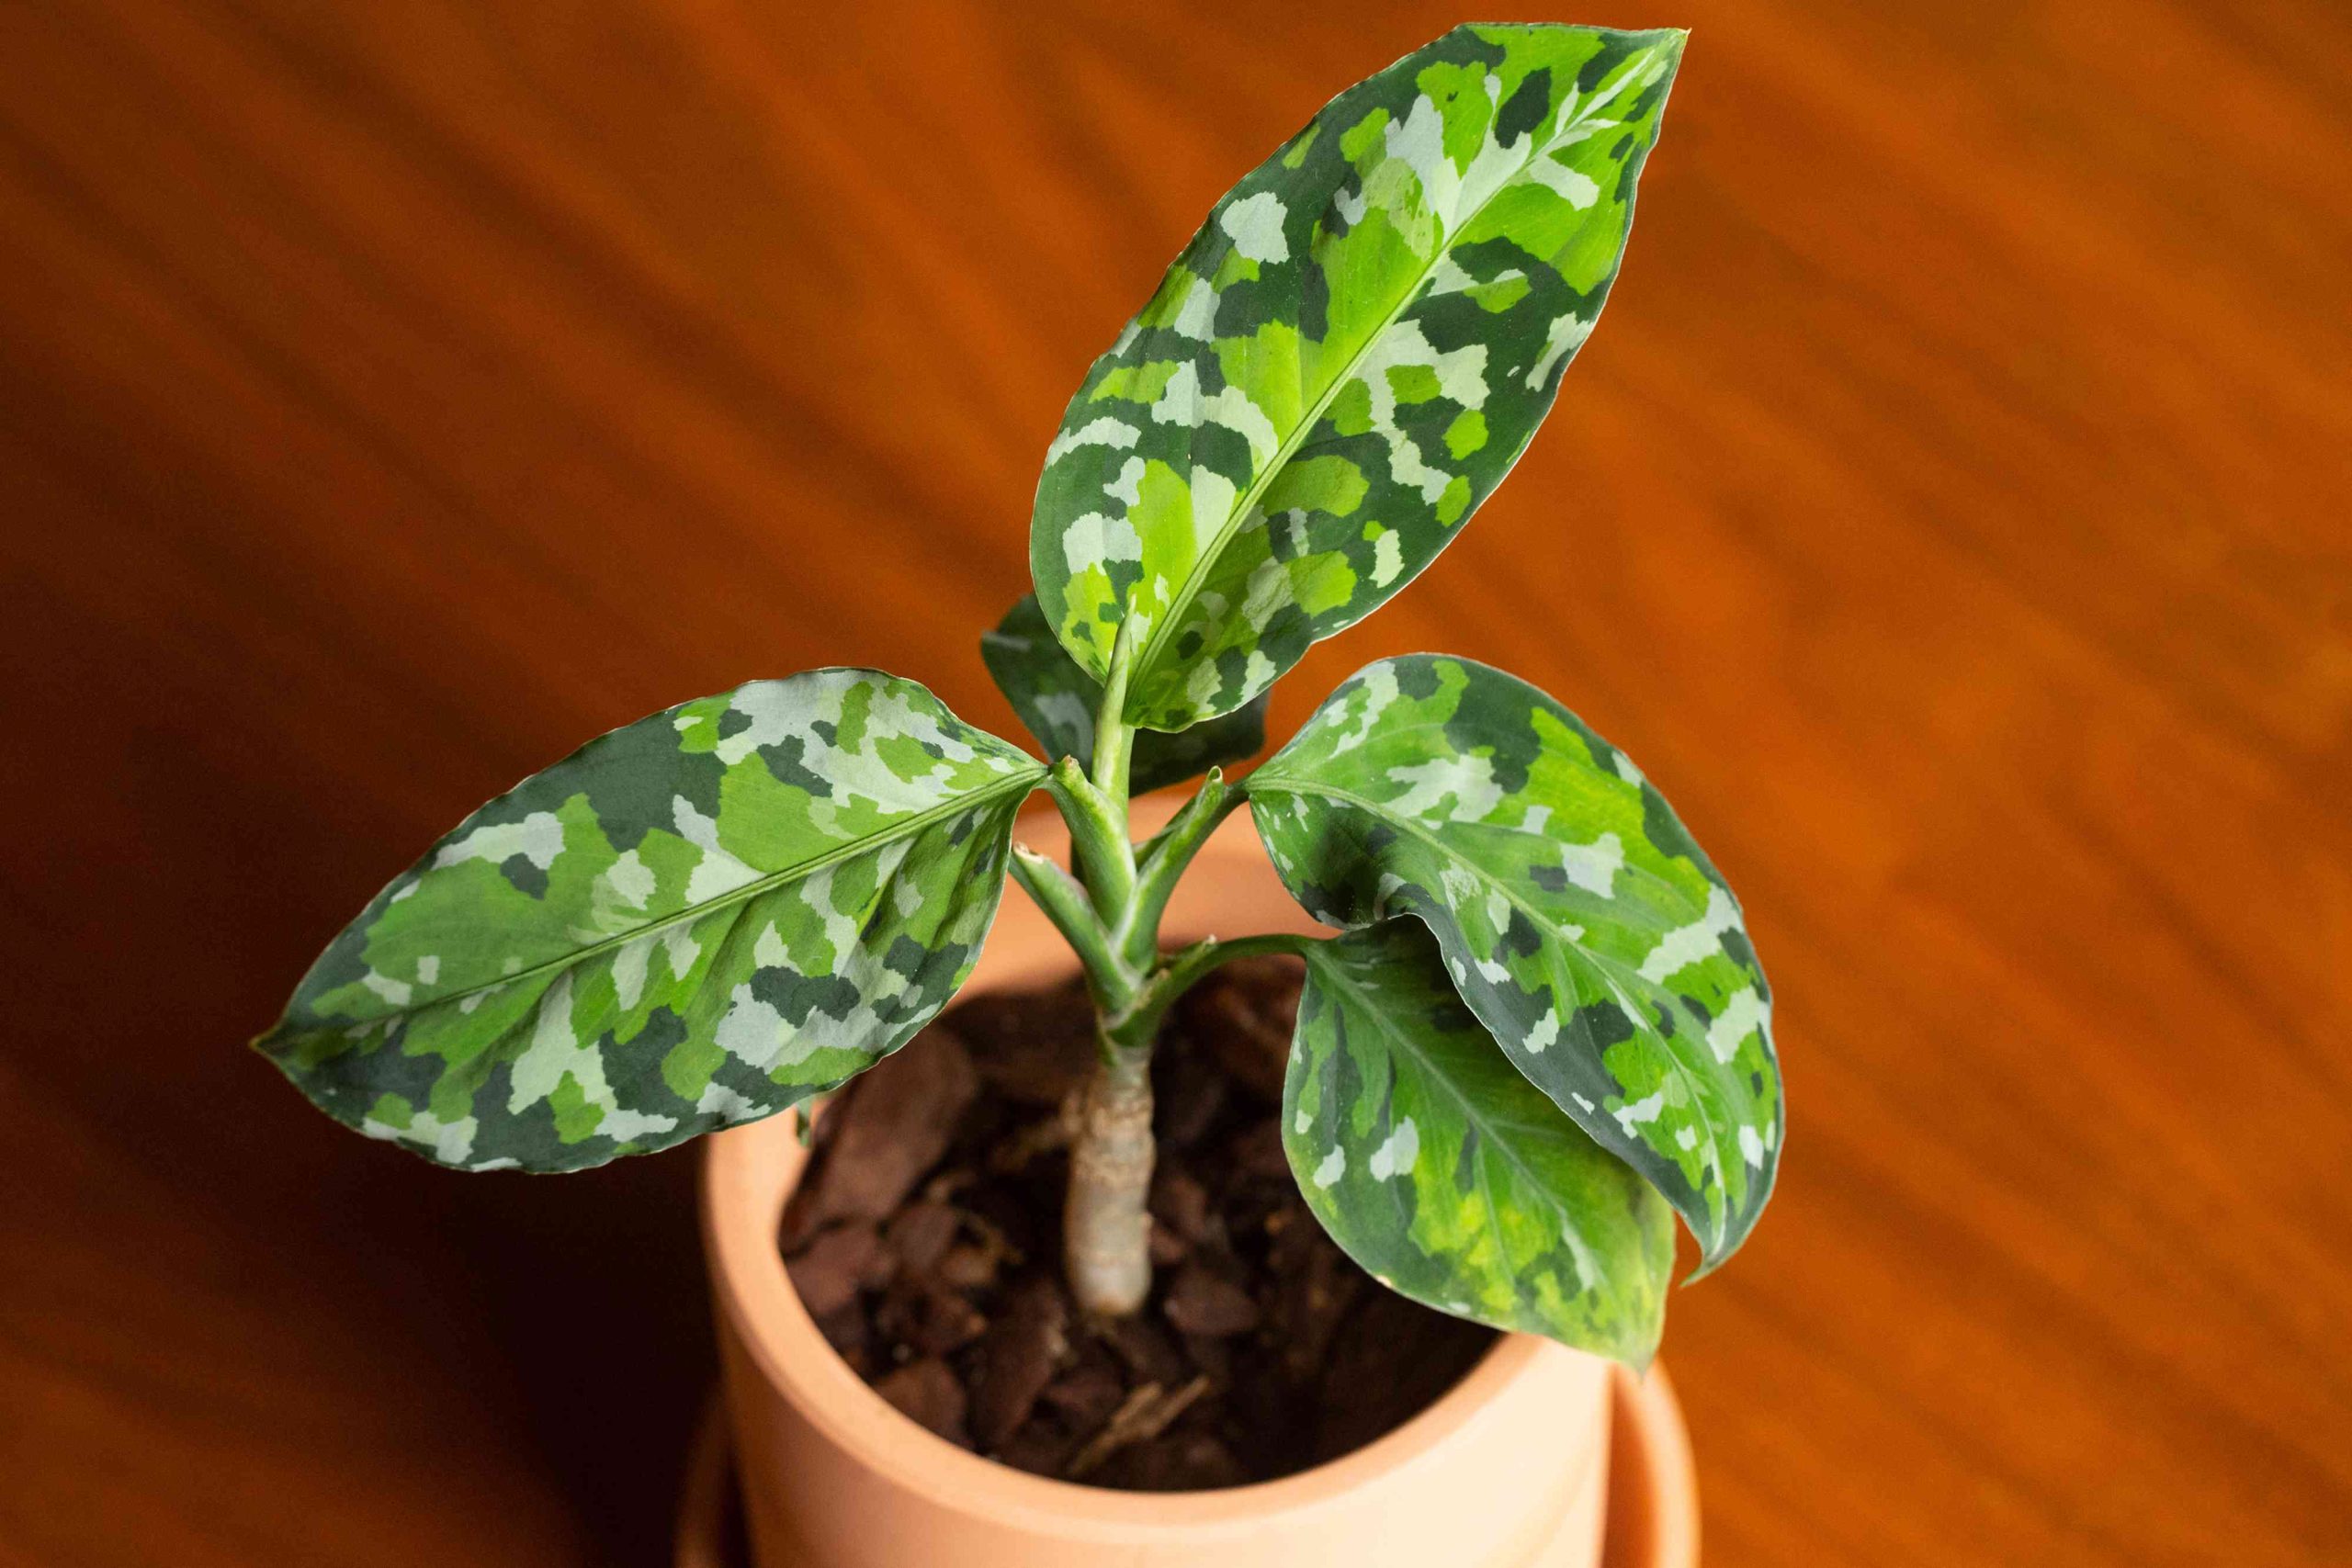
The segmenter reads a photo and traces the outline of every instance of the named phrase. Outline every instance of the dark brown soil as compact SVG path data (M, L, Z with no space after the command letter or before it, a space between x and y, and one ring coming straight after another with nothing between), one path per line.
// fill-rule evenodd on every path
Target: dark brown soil
M1091 1059L1091 1019L1082 989L968 999L841 1095L819 1120L816 1157L785 1216L780 1243L797 1289L836 1350L894 1405L940 1436L1023 1470L1134 1491L1193 1490L1273 1479L1351 1451L1407 1420L1455 1383L1494 1340L1492 1331L1421 1308L1376 1285L1329 1241L1301 1201L1281 1148L1277 1119L1283 1064L1301 979L1295 961L1229 964L1174 1009L1154 1059L1159 1155L1153 1190L1155 1289L1143 1312L1124 1321L1090 1322L1073 1309L1061 1283L1059 1223L1067 1166L1061 1103Z

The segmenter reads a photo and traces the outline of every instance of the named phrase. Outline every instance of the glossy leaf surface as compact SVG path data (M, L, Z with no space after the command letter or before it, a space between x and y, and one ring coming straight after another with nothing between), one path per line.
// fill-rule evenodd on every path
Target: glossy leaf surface
M1519 1073L1454 991L1431 932L1413 917L1399 917L1312 946L1285 1085L1283 1126L1287 1158L1313 1213L1348 1254L1391 1288L1438 1309L1645 1366L1657 1345L1674 1249L1672 1211L1645 1179L1597 1144Z
M1043 771L1031 757L958 720L922 686L870 671L833 669L748 684L616 729L477 811L377 897L317 961L275 1030L256 1043L308 1096L342 1122L449 1166L560 1171L667 1146L717 1127L769 1115L842 1081L899 1047L944 1006L969 971L1001 894L1012 816Z
M1771 996L1730 887L1636 766L1542 691L1501 671L1464 660L1422 655L1378 661L1351 677L1249 782L1253 816L1279 872L1307 909L1327 923L1360 927L1410 911L1435 931L1457 990L1521 1073L1600 1143L1648 1178L1687 1219L1712 1265L1738 1246L1770 1194L1782 1136L1781 1081L1770 1031Z
M1356 622L1426 568L1519 457L1607 299L1630 231L1637 177L1656 136L1684 35L1538 25L1462 27L1344 93L1216 204L1142 311L1085 377L1050 447L1032 520L1032 571L1048 623L1088 672L1105 679L1121 634L1133 648L1126 711L1133 723L1167 730L1233 709L1261 693L1313 642Z

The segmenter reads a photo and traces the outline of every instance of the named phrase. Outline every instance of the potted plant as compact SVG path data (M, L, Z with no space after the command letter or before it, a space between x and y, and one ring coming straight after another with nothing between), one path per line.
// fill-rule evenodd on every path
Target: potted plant
M729 1372L763 1560L837 1568L888 1563L1587 1562L1606 1362L1645 1366L1659 1339L1678 1213L1711 1269L1741 1245L1771 1190L1783 1122L1767 987L1731 890L1638 767L1544 692L1466 658L1385 658L1351 676L1275 755L1237 784L1219 768L1260 749L1265 692L1316 641L1355 623L1425 569L1523 451L1613 282L1684 35L1516 24L1458 28L1340 96L1216 205L1141 312L1087 375L1048 450L1030 535L1035 589L983 642L988 664L1050 761L962 722L921 685L874 670L821 669L687 703L608 734L475 812L387 887L326 949L260 1046L314 1102L352 1127L462 1170L571 1171L808 1105L906 1046L972 976L1010 874L1039 912L997 965L999 984L1049 978L1048 929L1091 999L1095 1055L1065 1122L1069 1179L1059 1226L1069 1303L1089 1323L1117 1324L1151 1296L1154 1043L1186 990L1233 960L1287 954L1305 971L1280 1089L1279 1143L1306 1208L1349 1258L1411 1301L1510 1332L1472 1377L1404 1432L1286 1482L1154 1499L1023 1474L922 1435L833 1359L784 1279L774 1224L806 1155L770 1128L731 1134L712 1164L710 1221ZM1311 919L1273 919L1220 825L1245 806L1280 885ZM1065 824L1069 863L1015 839L1022 803L1043 790ZM1138 832L1136 790L1201 780L1155 832Z

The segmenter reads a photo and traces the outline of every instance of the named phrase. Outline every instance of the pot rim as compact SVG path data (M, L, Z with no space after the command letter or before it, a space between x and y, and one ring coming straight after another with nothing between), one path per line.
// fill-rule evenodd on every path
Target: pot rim
M702 1176L703 1227L722 1306L738 1341L760 1370L828 1438L871 1469L944 1507L1020 1517L1062 1535L1175 1536L1327 1508L1411 1467L1480 1417L1503 1390L1545 1359L1577 1354L1532 1335L1506 1334L1455 1385L1402 1425L1348 1454L1293 1475L1232 1487L1185 1493L1127 1492L1023 1472L950 1443L900 1414L856 1374L824 1338L791 1285L775 1237L786 1201L805 1157L796 1134L798 1109L761 1122L731 1129L709 1138ZM1076 971L1075 962L1056 951L1045 962L983 964L989 972L961 996L1024 988ZM1203 850L1198 864L1240 871L1264 855L1238 820L1227 823ZM1023 839L1044 851L1061 824L1023 820ZM1301 916L1297 930L1317 930Z

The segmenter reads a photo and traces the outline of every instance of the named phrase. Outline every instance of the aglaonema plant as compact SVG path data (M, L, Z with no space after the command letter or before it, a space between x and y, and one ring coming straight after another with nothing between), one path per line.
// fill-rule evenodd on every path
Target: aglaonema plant
M1217 767L1260 749L1266 689L1314 644L1370 614L1432 561L1524 450L1612 287L1683 35L1548 26L1463 27L1342 94L1216 204L1140 312L1087 374L1048 449L1029 538L1035 588L982 642L985 661L1051 762L960 721L922 685L869 669L822 669L688 703L605 736L473 814L382 892L324 952L260 1047L338 1120L458 1168L569 1171L774 1113L836 1088L901 1046L950 1000L973 966L1010 873L1070 943L1098 1010L1099 1060L1076 1108L1065 1233L1069 1285L1091 1312L1130 1313L1148 1293L1152 1043L1170 1002L1210 969L1242 953L1296 953L1306 969L1281 1118L1290 1162L1312 1211L1345 1250L1392 1288L1431 1306L1641 1364L1658 1341L1678 1211L1711 1268L1742 1243L1771 1190L1783 1121L1767 987L1727 884L1636 766L1542 691L1466 658L1382 659L1347 681L1278 753L1238 784ZM1246 804L1282 879L1332 935L1160 942L1169 896L1219 821ZM1043 788L1069 826L1071 869L1013 842L1017 810ZM1144 842L1129 829L1133 792L1206 775L1185 805Z

